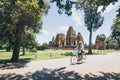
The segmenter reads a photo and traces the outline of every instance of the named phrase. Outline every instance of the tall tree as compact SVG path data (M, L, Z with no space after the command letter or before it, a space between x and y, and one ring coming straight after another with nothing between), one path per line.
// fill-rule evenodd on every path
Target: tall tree
M0 2L0 7L1 5L0 12L0 27L5 28L3 31L9 30L14 36L14 45L13 54L11 60L13 62L14 62L18 61L19 57L20 48L24 37L24 35L26 28L27 28L33 32L34 33L40 32L39 31L40 28L41 30L41 25L40 25L43 15L43 13L45 9L45 7L42 8L41 5L37 4L39 3L38 0L4 0Z
M114 19L113 24L111 28L112 32L111 35L112 33L112 38L116 39L118 43L118 48L120 48L120 6L118 10L117 9L118 14L116 15L116 19Z
M76 1L72 0L49 0L53 3L56 2L56 6L58 7L58 13L61 14L66 13L64 14L70 15L72 14L71 7L72 9L73 5L75 5L77 10L82 10L83 8L85 15L84 14L85 25L90 33L89 40L89 48L88 53L91 54L92 54L92 42L91 44L92 38L92 32L97 30L103 23L104 18L101 16L101 12L98 12L98 8L99 6L103 6L102 12L103 11L104 11L106 6L110 4L110 3L114 3L119 0L74 0Z
M104 18L102 16L101 18L101 13L99 12L98 11L99 4L95 4L91 1L93 0L87 0L87 1L83 3L79 2L77 3L80 3L76 5L83 5L81 6L83 9L85 14L84 17L85 26L86 26L90 34L89 37L89 46L88 53L91 54L92 54L92 32L95 31L100 27L101 27L101 26L103 23Z

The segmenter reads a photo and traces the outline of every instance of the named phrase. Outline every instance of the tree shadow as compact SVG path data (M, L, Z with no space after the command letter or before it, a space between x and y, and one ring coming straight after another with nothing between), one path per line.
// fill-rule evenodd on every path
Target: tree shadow
M68 72L64 71L63 70L67 67L61 67L63 68L55 69L53 70L44 68L42 71L36 71L35 73L31 74L27 74L28 76L29 77L34 80L76 80L81 79L80 75L77 73L73 71Z
M92 74L93 73L85 74L84 78L85 76L85 80L120 80L120 73L110 72L98 72L102 74L100 77L100 75Z
M10 69L21 68L26 67L26 64L32 59L30 58L27 58L23 59L19 59L19 61L17 62L11 63L10 60L4 60L0 61L0 68L1 70Z
M9 74L4 74L0 75L0 80L120 80L120 73L116 73L112 72L110 73L102 72L98 72L102 74L101 76L99 75L94 74L90 73L88 74L82 75L74 71L68 71L70 72L63 70L67 67L60 67L62 68L54 69L50 69L44 68L40 71L37 71L33 73L29 72L28 73L24 75L14 74L15 73Z

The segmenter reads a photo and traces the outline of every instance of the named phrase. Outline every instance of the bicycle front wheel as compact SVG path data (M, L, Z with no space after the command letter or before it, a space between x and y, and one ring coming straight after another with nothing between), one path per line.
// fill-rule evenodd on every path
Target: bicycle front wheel
M76 55L72 55L70 60L71 62L71 64L76 64L77 62L77 56Z

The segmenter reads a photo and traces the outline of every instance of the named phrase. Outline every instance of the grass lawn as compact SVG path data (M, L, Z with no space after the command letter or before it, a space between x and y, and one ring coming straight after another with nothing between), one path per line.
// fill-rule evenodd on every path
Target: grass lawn
M63 58L71 56L66 54L70 54L71 52L71 50L63 50L57 49L59 50L49 49L49 50L45 50L41 51L38 50L36 53L30 52L26 52L26 55L24 56L22 56L22 52L20 52L19 62L20 61L29 61L42 60L54 59L59 58ZM12 52L7 52L4 50L0 50L0 63L2 63L10 60L12 55Z
M46 60L50 59L63 58L70 56L68 55L69 56L63 55L71 52L71 50L57 50L51 49L49 50L37 51L37 53L28 52L27 51L25 56L20 56L20 58L26 58L27 57L32 59L33 60Z
M26 55L25 56L21 56L22 54L22 52L20 52L19 62L20 60L20 62L23 61L23 62L28 61L45 60L51 59L62 58L70 57L70 54L72 50L66 50L56 49L58 50L52 49L46 49L48 50L38 51L36 53L30 52L26 52ZM7 52L4 50L0 50L0 63L2 63L10 61L12 54L12 52ZM93 50L93 54L103 54L108 53L115 52L115 50ZM84 52L87 53L87 50Z

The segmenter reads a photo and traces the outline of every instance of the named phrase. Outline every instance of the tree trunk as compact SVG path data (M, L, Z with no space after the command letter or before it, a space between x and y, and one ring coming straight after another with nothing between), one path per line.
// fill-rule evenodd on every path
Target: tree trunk
M6 49L7 52L11 52L10 51L12 47L12 43L10 35L8 38L8 45Z
M23 47L23 57L25 54L25 47Z
M92 30L90 30L89 43L89 45L88 54L92 54Z
M11 61L12 62L17 62L19 58L19 54L22 40L23 36L23 33L24 27L18 26L16 29L16 33L15 38L16 36L14 47L12 56Z
M20 40L16 38L14 48L11 60L11 62L17 62L19 58L20 46Z

